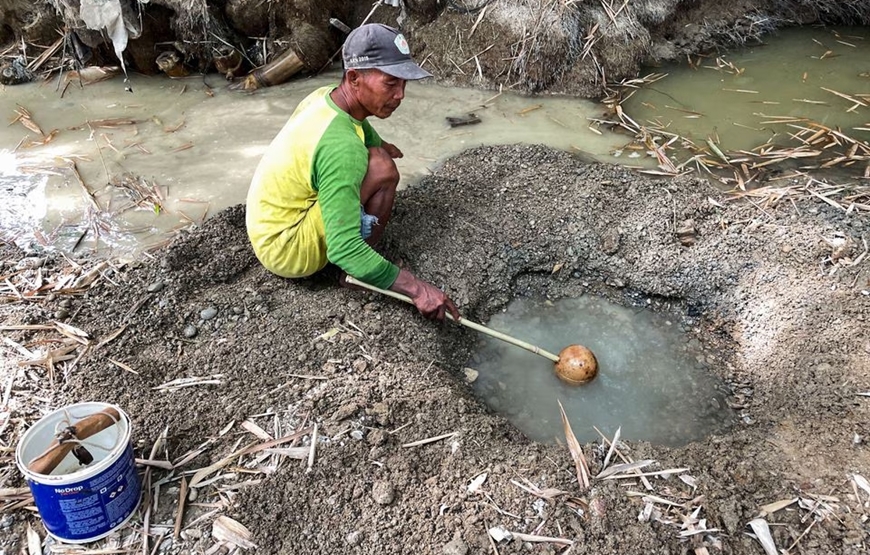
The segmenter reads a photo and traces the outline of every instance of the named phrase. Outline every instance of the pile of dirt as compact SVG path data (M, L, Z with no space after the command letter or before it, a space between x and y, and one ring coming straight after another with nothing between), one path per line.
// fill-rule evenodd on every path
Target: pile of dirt
M249 420L275 436L317 423L319 440L310 473L304 461L281 465L275 474L238 468L231 475L245 487L226 490L218 483L200 490L198 501L212 508L230 500L229 513L251 530L259 553L483 553L491 551L489 527L573 541L570 553L717 553L760 553L759 543L743 533L765 504L787 499L801 499L768 517L776 544L784 549L800 538L800 553L862 553L869 533L861 517L868 494L853 488L853 474L867 471L870 456L863 440L870 411L870 400L857 394L870 390L869 263L860 257L870 230L867 219L809 199L764 206L727 200L704 181L686 178L658 182L619 167L585 163L565 153L531 145L476 148L449 161L433 176L400 194L385 246L387 254L450 292L466 316L482 322L516 296L570 297L588 294L668 313L721 354L712 366L731 386L737 424L730 432L679 448L620 441L619 451L628 458L657 461L643 470L688 467L683 476L638 478L594 481L589 489L580 486L570 452L564 446L535 444L475 399L463 373L477 338L459 326L426 322L407 305L372 294L339 288L334 269L302 281L274 277L257 264L246 239L243 206L224 211L159 253L154 261L125 267L72 301L70 323L100 338L119 336L88 352L58 390L54 405L90 399L117 403L132 415L138 457L144 457L167 428L166 459L174 460L204 443L210 446L184 469L206 467L253 439L238 423ZM54 300L3 313L7 324L49 321L59 306ZM520 536L498 544L498 553L561 553L566 543L530 542ZM609 447L603 442L582 447L594 477L601 469ZM171 544L172 553L200 552L213 544L207 534ZM167 391L153 389L174 379L211 377L214 383ZM171 493L151 523L173 522ZM690 219L695 243L686 247L676 233ZM832 257L832 238L852 241L850 251ZM9 336L20 344L32 343L39 332L24 330ZM447 434L444 439L412 447L408 443ZM20 485L8 470L2 487ZM468 485L484 473L486 479L476 490Z

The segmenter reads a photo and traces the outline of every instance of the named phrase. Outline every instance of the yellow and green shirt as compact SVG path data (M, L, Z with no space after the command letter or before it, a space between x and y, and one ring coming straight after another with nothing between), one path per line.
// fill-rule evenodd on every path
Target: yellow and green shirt
M329 94L336 87L328 86L314 91L300 103L284 127L272 142L258 165L247 196L246 227L254 252L264 266L277 275L291 278L309 276L332 262L354 277L382 288L390 288L400 270L365 243L360 232L360 187L368 167L368 147L381 146L381 139L368 122L356 120L335 105Z

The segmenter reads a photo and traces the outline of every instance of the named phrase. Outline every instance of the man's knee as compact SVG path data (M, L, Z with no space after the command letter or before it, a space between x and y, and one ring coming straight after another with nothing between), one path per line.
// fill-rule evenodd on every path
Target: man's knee
M366 179L386 185L397 186L399 179L399 172L394 160L387 152L386 150L380 147L371 147L369 150L369 159Z

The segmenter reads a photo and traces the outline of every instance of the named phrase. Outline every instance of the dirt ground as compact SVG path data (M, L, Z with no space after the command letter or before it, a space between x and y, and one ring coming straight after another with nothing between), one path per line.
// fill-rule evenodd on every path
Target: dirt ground
M18 367L24 356L10 344L34 350L60 335L51 330L4 330L9 397L0 453L0 489L25 486L10 455L21 432L39 418L34 396L55 407L88 399L117 403L132 416L136 456L147 460L166 429L166 441L153 458L176 462L190 452L204 450L172 471L152 468L152 481L168 478L148 519L151 534L171 533L177 506L179 475L191 474L248 445L317 426L316 451L308 472L309 448L296 458L267 451L233 459L199 485L186 510L181 538L152 541L161 553L218 553L209 529L217 511L248 527L255 553L463 554L468 553L676 554L763 553L747 524L762 513L779 548L806 554L867 553L869 492L860 488L870 469L866 442L870 387L870 262L863 256L870 230L866 214L844 212L814 197L732 201L704 181L688 178L654 180L620 167L588 163L569 154L531 145L473 149L447 162L435 175L400 194L385 246L386 253L450 292L467 316L482 322L516 295L559 298L590 294L671 313L720 356L712 367L730 384L736 423L728 433L675 449L638 442L618 442L625 459L654 461L644 472L683 467L682 476L593 480L588 489L581 486L568 448L534 443L475 399L463 372L477 338L463 327L427 322L406 305L374 294L338 288L334 269L298 282L279 278L260 267L246 241L243 206L227 209L148 260L102 267L102 276L79 295L51 294L0 305L3 326L51 324L56 319L90 333L90 346L73 367L57 365L52 388L45 366ZM97 264L46 253L23 253L7 244L2 247L2 277L19 286ZM0 517L2 554L24 552L27 523L42 532L36 516L7 498ZM141 550L142 508L129 525L103 545ZM602 442L582 446L593 477L600 472L609 447ZM562 544L519 537L495 543L486 530L499 526L509 531L561 539ZM153 389L172 380L196 376L217 382L168 391ZM691 218L695 229L695 245L683 246L674 232ZM783 499L797 502L775 512L761 507ZM406 444L446 434L454 435L415 447ZM300 441L281 445L310 446L311 430ZM486 479L477 489L468 486L485 472Z

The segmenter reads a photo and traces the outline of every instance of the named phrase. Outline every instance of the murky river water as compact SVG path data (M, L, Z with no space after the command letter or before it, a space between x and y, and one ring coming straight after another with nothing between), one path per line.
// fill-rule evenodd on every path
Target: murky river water
M244 200L258 158L299 101L314 88L339 80L335 72L247 94L228 91L218 75L180 79L132 76L130 94L120 78L81 87L71 83L62 98L55 81L6 88L0 97L0 112L11 122L23 107L46 135L58 130L49 143L39 146L40 136L19 123L0 127L0 233L22 244L39 244L86 253L96 248L104 254L124 255L165 242L170 232ZM662 126L700 141L712 136L725 149L750 148L789 128L763 124L767 116L795 115L842 127L863 140L870 138L867 108L834 93L840 93L860 100L870 87L870 42L864 29L803 29L787 30L768 39L767 45L701 61L695 69L683 64L656 69L670 75L635 95L624 105L636 120ZM631 165L655 166L648 153L621 149L631 138L590 129L590 119L602 116L603 108L593 102L563 97L531 98L512 94L450 88L434 84L410 83L404 105L388 120L373 122L382 135L405 151L399 164L404 184L415 181L453 154L480 144L541 143L568 150L583 151L600 160ZM450 128L444 118L473 112L481 118L481 124Z
M301 99L313 89L340 80L336 72L247 94L228 91L216 76L208 76L209 87L199 78L178 80L132 76L132 93L125 92L121 78L69 89L61 99L54 83L33 84L7 89L4 113L12 118L17 105L25 107L45 133L60 130L49 144L10 151L25 137L37 138L20 124L0 128L0 186L8 200L0 209L0 227L7 233L18 233L22 241L31 240L35 230L62 248L71 248L83 233L82 213L91 212L86 220L116 227L111 233L103 233L102 240L122 252L130 247L162 241L164 232L245 200L247 188L260 156ZM592 132L587 118L601 114L594 102L565 98L534 99L513 94L442 87L435 84L409 83L404 104L390 119L372 122L384 138L400 147L406 156L398 161L404 185L419 179L448 157L470 147L486 144L545 143L561 148L587 151L605 160L622 139ZM159 196L159 210L147 200L130 210L130 180L123 175L132 176L147 197ZM446 116L461 116L473 112L483 121L479 124L452 128L446 123ZM92 192L105 216L99 219L69 163L74 160L83 184ZM87 249L94 244L95 234L90 232L81 245ZM124 182L126 189L108 185Z
M789 133L797 133L811 121L839 130L847 136L866 143L870 142L870 34L866 28L836 28L804 27L783 30L762 45L731 52L720 57L692 58L692 64L686 63L648 70L665 73L667 77L642 90L624 102L623 107L636 121L651 128L663 128L703 146L708 138L725 151L745 150L767 142L800 144L789 140ZM868 163L862 162L858 175Z
M549 303L528 299L516 299L502 312L490 319L487 325L555 353L572 344L583 344L594 352L599 362L599 374L595 380L583 386L569 386L558 380L551 361L487 336L470 366L480 372L473 389L493 409L504 414L531 439L544 442L565 441L557 400L561 402L580 442L598 440L594 426L611 437L620 426L623 438L676 446L725 430L735 415L726 405L723 385L708 369L717 362L716 354L705 352L701 344L684 333L672 318L643 309L624 307L590 296Z

